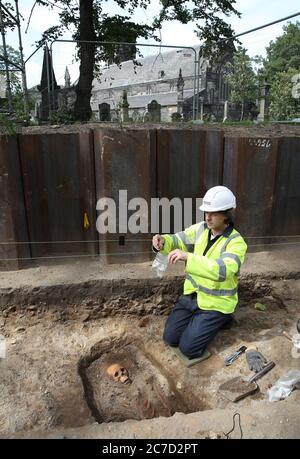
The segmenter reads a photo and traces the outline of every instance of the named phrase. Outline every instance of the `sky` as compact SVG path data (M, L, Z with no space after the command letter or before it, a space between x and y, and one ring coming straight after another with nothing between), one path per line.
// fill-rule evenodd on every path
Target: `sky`
M300 5L299 0L237 0L234 6L241 14L241 19L233 15L224 19L230 23L236 34L242 33L251 29L291 15L300 11ZM35 6L27 32L28 21L34 0L19 0L19 10L23 17L21 29L25 61L33 53L36 47L35 42L40 39L44 30L59 23L58 14L59 10L56 6L52 10L39 6ZM248 54L252 57L256 55L265 55L265 49L271 41L282 34L282 27L289 22L295 23L300 18L299 16L252 33L240 38L242 45L248 50ZM66 66L68 66L72 83L78 78L78 63L74 62L73 54L74 50L74 44L55 43L53 47L53 61L57 84L63 85ZM161 36L163 45L186 46L194 46L200 43L195 33L195 24L182 25L176 21L166 23L163 27ZM29 88L40 83L43 54L41 48L26 64L27 84ZM159 5L159 0L152 0L150 5L146 11L141 10L136 13L135 19L144 23L149 23L158 11ZM18 49L18 33L14 32L7 32L6 44ZM122 14L122 10L116 8L113 1L109 0L104 3L109 14L115 13ZM158 54L160 48L146 47L140 47L143 56ZM62 38L71 40L71 33L67 31ZM156 43L152 40L146 41L142 38L138 43Z

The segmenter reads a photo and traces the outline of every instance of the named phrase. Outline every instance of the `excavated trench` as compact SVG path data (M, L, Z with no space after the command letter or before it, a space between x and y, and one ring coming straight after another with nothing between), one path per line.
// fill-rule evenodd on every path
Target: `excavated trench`
M275 368L261 380L258 392L238 402L243 405L265 399L267 390L282 373L283 369L291 363L290 344L282 335L283 330L291 331L299 314L298 301L299 281L292 279L264 279L248 276L240 284L240 301L232 328L220 332L210 347L212 357L190 368L186 368L161 339L164 322L179 289L176 283L167 283L168 289L155 290L152 286L140 284L140 292L127 286L119 296L103 294L101 302L95 298L95 285L77 286L79 298L83 287L85 291L85 301L75 302L76 292L72 292L74 300L67 305L68 292L64 291L60 307L56 302L58 288L53 287L51 296L48 288L35 290L19 291L18 295L12 290L1 293L0 300L2 311L1 333L7 340L7 358L0 360L1 369L0 384L5 401L0 405L0 433L2 437L13 436L18 432L43 431L58 428L77 427L94 423L122 422L129 419L138 420L172 416L176 412L188 413L232 406L232 402L226 400L218 390L220 385L235 376L250 376L243 355L230 367L224 366L224 359L241 345L257 348L269 359L276 363ZM123 383L106 371L114 363L127 370L131 382ZM257 302L264 303L265 311L254 308Z
M176 412L188 413L209 408L196 399L191 393L184 394L180 393L172 376L153 355L145 350L141 341L137 341L132 337L97 343L92 349L89 355L80 360L78 368L83 384L86 400L92 414L97 422L119 422L129 419L142 420L161 416L170 417ZM118 370L115 374L109 375L106 370L113 364L119 364L121 369L126 369L125 382L118 380Z

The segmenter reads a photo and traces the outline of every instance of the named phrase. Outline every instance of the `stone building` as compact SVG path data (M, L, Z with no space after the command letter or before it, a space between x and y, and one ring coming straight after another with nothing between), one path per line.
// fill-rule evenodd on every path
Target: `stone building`
M148 105L153 101L160 105L161 113L161 121L171 121L172 114L177 112L182 113L184 101L192 100L193 95L195 54L192 50L184 49L177 50L163 53L159 52L154 55L137 60L137 65L132 60L124 62L120 65L111 65L102 69L102 74L99 79L94 80L91 101L92 110L95 118L101 119L102 106L110 109L110 120L118 119L120 110L120 103L125 90L127 95L129 118L135 121L143 121L150 115Z
M75 87L76 83L72 84L71 83L70 75L67 66L66 69L64 78L65 82L64 86L58 86L56 80L55 73L52 64L52 60L47 45L44 49L43 63L40 84L29 89L29 96L35 103L35 108L33 113L31 113L32 117L41 123L48 122L51 112L56 114L58 110L65 113L70 112L73 108L76 96Z
M41 121L48 121L51 110L57 110L58 106L58 96L60 88L57 84L52 64L52 59L47 45L44 49L44 54L41 79L40 85L37 86L37 90L41 93L40 104L36 107L37 113L37 118Z
M193 116L194 84L196 89L194 105L198 105L198 118L205 120L222 121L224 117L224 108L226 104L226 115L227 119L239 120L240 108L227 102L229 94L228 87L224 80L222 64L212 67L207 59L200 58L199 83L197 72L195 81L195 54L192 49L179 49L163 53L159 51L154 55L143 58L123 62L119 65L113 64L103 67L100 76L94 79L91 100L91 106L94 120L105 121L131 121L135 122L152 121L164 121L168 122L176 119L191 120ZM41 84L30 91L37 101L37 118L42 121L46 119L49 114L49 101L53 101L53 108L67 113L71 111L74 105L76 94L75 89L76 83L71 84L70 76L66 68L65 85L61 87L57 86L54 71L50 72L53 79L49 95L47 87L47 70L52 68L51 58L46 47L44 57ZM198 57L199 46L194 46ZM223 62L228 60L229 56Z
M161 113L160 117L161 121L172 121L172 115L185 120L193 118L194 77L195 73L195 55L192 49L178 49L138 59L136 64L131 61L122 62L121 66L111 65L103 68L101 76L93 81L91 104L94 118L103 121L109 120L113 121L119 119L123 96L125 91L128 104L128 118L133 121L141 121L146 120L150 117L149 106L152 102L160 106ZM215 120L222 121L224 116L224 105L229 96L228 86L224 81L222 64L212 67L207 59L200 58L199 91L195 93L195 98L198 98L198 118L206 120ZM239 115L238 107L228 104L227 118L232 119L238 119ZM194 46L196 51L198 56L199 46ZM231 56L227 56L223 63Z

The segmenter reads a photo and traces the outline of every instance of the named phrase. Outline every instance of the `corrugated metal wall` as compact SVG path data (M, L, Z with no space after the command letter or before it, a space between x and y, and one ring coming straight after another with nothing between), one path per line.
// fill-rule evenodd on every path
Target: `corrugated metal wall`
M300 173L300 137L274 138L235 137L225 134L220 130L161 128L161 129L102 127L94 130L81 128L78 132L62 132L26 134L0 138L0 269L14 269L24 267L21 257L39 259L52 257L102 255L105 263L121 263L145 261L151 257L150 201L152 197L161 198L201 198L210 187L220 184L230 187L237 197L236 226L243 234L251 238L251 243L271 243L275 236L291 236L300 234L300 193L298 184ZM136 222L144 210L133 207L125 216L123 228L119 216L119 199L125 199L127 204L135 197L143 198L148 207L148 228L145 234L131 234L127 227L128 218L132 217ZM112 198L116 204L116 232L99 236L95 223L105 208L96 210L96 203L103 197ZM7 262L7 258L20 260Z
M279 138L277 163L274 192L273 195L272 228L272 234L277 236L298 235L300 234L300 137Z
M169 199L178 198L182 201L182 209L184 204L184 199L189 198L193 198L193 216L191 224L196 222L196 216L195 199L202 197L211 186L222 183L223 150L223 131L217 131L191 130L173 129L159 129L157 132L157 197L161 198L165 197ZM171 225L170 232L174 232L174 225ZM162 227L159 232L165 232Z
M12 136L1 136L0 139L0 270L12 270L25 267L28 260L23 260L31 257L27 226L26 215L22 183L22 177L19 158L17 138Z
M71 254L81 255L98 253L98 247L96 242L92 243L86 241L96 241L97 237L95 225L96 210L94 165L93 132L89 131L76 133L30 134L19 136L19 148L24 190L25 202L28 224L29 239L31 243L32 257L47 257Z
M137 212L141 213L143 209L134 208L134 202L132 202L133 208L120 219L119 213L121 202L125 202L125 209L129 204L131 199L139 197L144 199L149 209L151 197L155 197L156 189L156 130L134 129L103 129L94 130L95 158L97 201L103 197L112 198L116 204L115 212L116 222L116 232L111 234L104 234L100 236L100 253L106 263L124 263L144 261L150 259L151 251L150 241L151 237L149 224L147 233L132 234L127 227L127 220Z
M238 205L235 214L235 223L238 230L244 235L256 239L250 239L253 244L268 242L265 238L260 238L260 236L267 236L272 234L271 219L273 207L273 202L276 172L278 142L278 138L266 139L262 139L243 137L238 138L230 137L225 137L224 156L223 184L231 189L236 196Z

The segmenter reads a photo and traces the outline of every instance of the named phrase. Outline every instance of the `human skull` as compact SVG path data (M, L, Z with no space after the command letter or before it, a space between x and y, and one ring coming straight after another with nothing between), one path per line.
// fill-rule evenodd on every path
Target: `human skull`
M118 363L109 366L106 371L110 378L117 382L122 382L120 383L126 384L131 383L131 380L129 376L128 370L122 365Z

